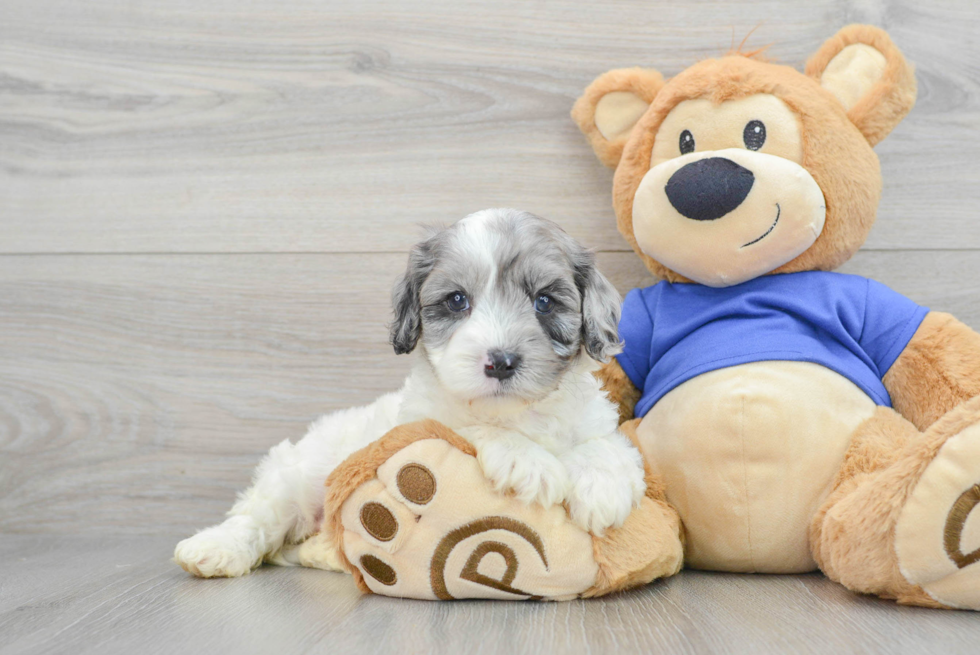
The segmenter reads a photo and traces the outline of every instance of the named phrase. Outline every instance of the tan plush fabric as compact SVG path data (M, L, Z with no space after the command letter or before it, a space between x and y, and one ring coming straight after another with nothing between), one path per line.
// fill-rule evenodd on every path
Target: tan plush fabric
M679 536L682 527L676 511L663 499L652 499L648 496L642 500L641 507L632 512L622 527L608 530L603 538L593 538L593 557L599 569L594 585L580 595L583 597L594 597L643 585L659 578L676 574L683 566L683 544Z
M369 591L359 570L348 561L344 555L341 507L346 500L358 487L374 478L378 467L392 455L415 441L432 438L443 439L462 452L474 456L476 451L471 444L437 421L426 420L396 427L383 438L356 452L330 474L326 482L326 492L323 530L333 541L333 548L344 567L352 573L359 588L363 591Z
M618 131L615 137L608 140L596 123L597 108L604 97L610 93L627 94L648 105L652 102L663 84L663 77L658 71L636 67L608 71L593 81L574 105L571 115L590 142L598 158L608 167L615 168L621 157L624 146L630 135L630 130ZM620 102L617 107L605 107L607 124L617 123L621 130L629 121L637 117L632 109L638 106L636 102ZM598 113L603 118L603 110Z
M297 546L296 551L296 562L305 567L314 568L331 571L344 572L348 570L341 552L337 548L330 532L326 530L321 530Z
M685 522L686 564L731 570L803 570L815 563L830 577L852 589L929 607L953 606L980 609L980 407L980 336L947 314L930 313L884 379L895 409L869 407L843 393L844 379L816 365L793 380L778 380L785 363L743 366L699 376L666 395L639 424L638 435L645 457ZM653 275L675 282L692 281L673 268L702 274L691 262L675 262L669 246L679 242L670 235L645 235L639 223L665 214L667 206L646 207L638 195L652 167L678 158L681 130L691 130L703 150L728 153L739 147L736 126L747 118L739 110L765 99L753 112L768 111L766 123L774 126L770 153L802 167L821 190L825 201L824 227L812 245L768 273L835 269L861 246L874 221L881 189L879 165L872 148L900 122L916 101L914 71L882 29L852 24L831 38L809 59L804 73L738 53L697 63L661 85L620 150L621 127L614 146L598 137L593 109L605 94L626 90L628 74L601 76L577 103L574 117L605 164L617 164L613 192L618 228ZM625 420L634 408L636 395L617 366L609 366L599 372ZM742 166L757 175L762 169L743 157ZM796 118L794 122L779 116L783 106ZM656 178L646 185L660 188L665 180Z
M699 98L682 101L670 111L658 128L651 156L651 166L655 166L678 156L679 137L684 130L692 129L699 151L715 151L736 148L746 151L743 139L743 129L751 120L758 120L764 123L766 131L766 140L758 152L782 158L797 164L803 164L804 153L799 119L794 111L774 94L755 94L718 104L709 98Z
M895 551L902 576L911 583L918 585L935 600L951 607L980 608L980 523L980 512L974 512L980 500L980 423L974 423L944 440L935 458L928 464L905 503L895 528ZM980 411L975 418L980 419Z
M816 79L820 79L837 57L847 48L860 44L870 47L882 55L886 65L877 80L865 94L849 108L847 114L852 123L858 128L872 146L879 142L904 118L914 105L917 91L914 69L905 59L885 31L869 25L851 25L844 28L824 44L821 48L806 64L806 74Z
M875 478L899 458L901 450L917 440L920 436L914 426L889 408L878 407L874 416L861 425L854 436L834 485L834 490L814 517L810 531L810 542L813 556L822 571L829 577L852 589L866 593L875 593L894 598L899 593L909 593L914 589L902 577L892 550L892 532L896 516L891 516L892 525L888 526L889 514L895 514L902 506L881 496Z
M859 42L845 47L829 62L825 70L820 74L819 79L822 87L832 92L847 110L856 105L873 87L882 77L887 66L887 61L883 55L871 46Z
M516 599L534 597L561 599L575 597L593 585L598 570L592 556L592 541L589 535L569 522L562 507L545 508L525 504L494 492L474 457L464 454L440 438L418 441L394 454L378 468L377 478L359 487L342 505L345 556L365 572L364 581L374 593L424 599L480 598ZM436 480L434 496L425 505L407 501L396 480L401 469L408 465L425 466ZM397 525L392 536L377 533L363 515L373 502L390 509ZM364 558L376 558L396 573L394 581L374 577Z
M382 439L349 458L329 478L324 532L300 546L300 561L328 569L338 559L353 573L362 590L386 595L427 599L479 598L559 600L610 593L677 572L681 565L680 523L676 513L663 501L662 488L652 481L645 499L620 529L611 530L600 540L569 522L564 508L527 505L493 490L480 469L471 446L439 423L425 421L396 428Z
M595 106L595 125L602 137L608 141L612 141L622 137L627 137L634 124L649 106L649 103L630 91L614 91L603 96Z
M824 227L826 215L823 194L813 177L797 164L783 157L741 148L729 148L722 150L696 153L682 160L672 159L646 174L636 192L632 208L634 238L641 251L673 270L681 271L698 283L714 287L725 287L747 281L776 268L811 248ZM672 176L681 168L694 162L721 157L756 173L752 190L741 204L721 220L695 221L678 215L663 190Z
M922 323L906 348L883 378L895 408L921 430L925 430L943 415L963 402L980 394L980 335L949 314L931 311Z
M901 603L937 607L946 606L943 601L932 596L907 578L905 565L894 545L900 519L905 521L903 528L906 548L921 541L933 545L940 543L945 533L929 523L945 525L953 508L949 499L967 489L949 490L969 484L959 477L939 474L933 480L945 493L932 494L932 504L920 494L919 502L902 519L910 498L914 496L925 473L935 464L942 468L949 458L936 459L947 442L972 445L980 438L980 398L975 398L948 413L922 434L914 426L889 408L879 408L875 416L860 428L849 451L834 491L814 518L811 530L811 544L814 556L824 573L853 590L897 599ZM960 571L944 557L926 567L918 560L920 576L942 587L942 578L935 579L935 568L945 567L950 573ZM956 463L974 476L980 469L980 448L967 448ZM963 605L980 610L980 600ZM905 555L915 561L915 553Z
M808 533L811 518L829 493L855 429L875 411L874 403L854 384L826 368L807 362L757 362L713 371L687 381L664 396L641 421L637 432L641 449L654 474L666 483L666 498L683 518L687 541L685 559L687 566L714 570L783 573L809 571L817 568L810 552Z
M827 200L827 222L815 245L774 271L830 270L846 262L863 243L873 223L881 190L879 164L871 146L881 140L907 113L915 102L916 86L913 71L884 31L870 26L849 26L833 37L811 58L805 75L794 69L737 54L699 62L665 82L654 83L660 75L647 71L644 78L638 69L621 69L604 74L589 86L574 107L573 116L602 162L610 166L617 166L613 192L618 228L653 274L675 282L688 280L640 250L633 234L633 199L643 177L650 168L657 133L667 116L680 104L693 99L706 99L715 105L759 94L771 95L783 102L797 115L800 125L804 167L814 178ZM845 47L862 42L880 52L888 64L878 81L848 111L832 92L820 86L820 74ZM604 94L641 88L651 106L632 129L628 140L605 141L595 124L595 107Z
M716 103L762 94L773 94L793 110L799 118L803 148L803 166L820 188L826 201L826 217L821 235L808 250L771 272L775 273L808 270L831 270L849 259L864 241L874 221L881 188L878 160L866 139L848 119L842 105L816 82L791 68L752 60L737 55L697 63L670 80L663 88L648 111L637 124L625 148L614 178L613 198L619 229L653 274L675 282L687 280L641 251L633 233L633 198L650 166L655 137L663 120L681 102L694 98L705 98Z

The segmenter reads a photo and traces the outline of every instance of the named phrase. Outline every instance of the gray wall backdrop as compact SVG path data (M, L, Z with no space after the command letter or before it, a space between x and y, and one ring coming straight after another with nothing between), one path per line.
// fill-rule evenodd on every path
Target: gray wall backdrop
M980 12L975 2L867 1L570 2L399 0L389 2L180 0L161 2L109 0L4 0L0 12L0 532L175 535L218 520L264 451L282 439L297 438L319 413L360 403L396 386L409 365L386 344L389 290L422 223L446 223L485 206L516 206L553 218L600 253L601 264L622 291L652 281L615 230L610 198L612 173L599 164L567 115L572 102L593 77L609 68L644 64L672 76L701 57L721 54L754 28L749 46L770 44L770 56L796 66L847 22L872 22L886 28L918 70L919 102L910 117L878 148L886 184L877 227L846 271L875 277L919 302L951 312L980 329Z

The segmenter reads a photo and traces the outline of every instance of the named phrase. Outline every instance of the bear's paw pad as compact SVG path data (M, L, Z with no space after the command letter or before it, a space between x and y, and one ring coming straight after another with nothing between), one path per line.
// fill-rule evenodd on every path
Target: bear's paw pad
M502 599L560 599L576 597L594 585L598 571L591 536L570 522L562 506L527 505L491 488L476 459L440 438L418 440L398 451L377 468L376 476L353 490L340 507L345 558L360 571L364 584L376 594L424 599L485 598Z
M907 580L922 587L931 597L943 604L963 609L980 609L980 494L980 423L976 423L947 440L922 474L903 509L896 527L895 547L901 571Z

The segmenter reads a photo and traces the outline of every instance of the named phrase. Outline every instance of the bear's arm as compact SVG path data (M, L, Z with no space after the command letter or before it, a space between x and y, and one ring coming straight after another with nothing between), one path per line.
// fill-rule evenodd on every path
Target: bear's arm
M924 430L944 414L964 401L980 394L980 335L948 313L930 312L923 321L907 346L885 375L883 381L891 397L893 407L920 430Z
M602 386L608 397L618 407L620 418L620 424L630 420L634 417L634 409L641 396L641 392L632 382L620 365L616 358L612 358L609 362L603 365L594 375L602 382Z

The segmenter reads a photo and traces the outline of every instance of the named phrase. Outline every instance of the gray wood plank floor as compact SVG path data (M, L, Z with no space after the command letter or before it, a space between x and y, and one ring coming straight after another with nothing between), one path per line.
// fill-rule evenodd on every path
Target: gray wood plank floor
M350 653L488 654L495 653L752 653L912 653L976 654L977 618L974 614L901 607L874 598L854 596L819 575L792 576L730 575L690 572L633 592L585 602L551 603L472 601L443 603L362 596L347 575L314 570L265 567L243 579L196 581L167 561L173 540L163 537L92 537L0 535L0 653L39 655L49 653L274 653L281 655L309 652Z
M878 223L865 248L843 270L876 278L918 301L980 327L980 7L975 0L798 0L580 1L472 0L168 0L3 0L0 4L0 652L393 651L423 652L656 651L697 652L977 652L980 619L970 614L909 609L847 593L819 576L743 577L687 572L668 582L611 599L553 605L489 603L434 604L361 597L347 577L313 571L264 569L243 580L199 582L168 561L176 538L219 519L263 452L282 439L296 438L317 414L367 401L397 386L409 363L386 346L389 289L423 223L447 223L483 206L517 206L551 217L600 253L600 263L622 292L652 281L615 231L610 195L612 174L596 161L567 115L573 100L593 77L611 67L645 65L672 75L702 57L720 54L755 28L749 46L770 44L769 55L795 67L848 21L883 25L917 67L920 101L908 119L878 148L886 183Z

